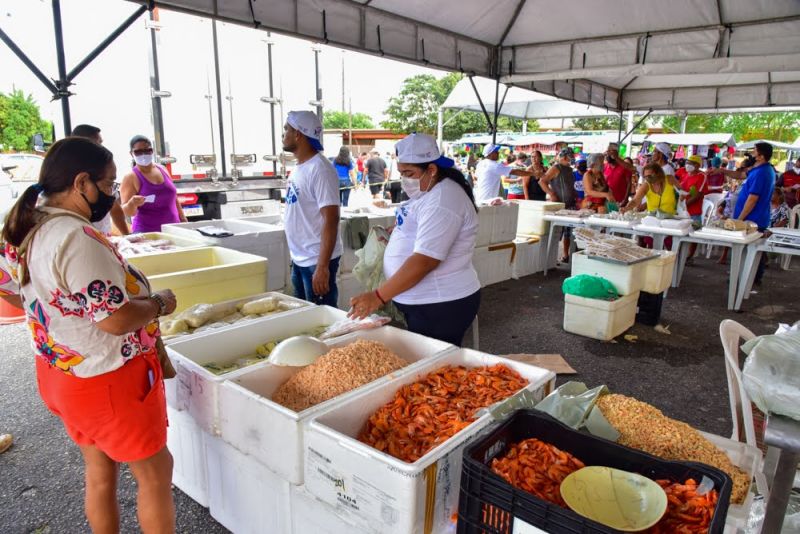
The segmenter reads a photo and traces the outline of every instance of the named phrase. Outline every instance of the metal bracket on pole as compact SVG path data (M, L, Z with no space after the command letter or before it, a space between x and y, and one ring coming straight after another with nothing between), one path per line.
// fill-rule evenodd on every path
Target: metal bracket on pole
M647 112L631 129L631 130L626 133L624 137L622 137L617 143L621 143L638 128L640 124L642 124L647 117L652 113L653 109L654 108L649 108Z

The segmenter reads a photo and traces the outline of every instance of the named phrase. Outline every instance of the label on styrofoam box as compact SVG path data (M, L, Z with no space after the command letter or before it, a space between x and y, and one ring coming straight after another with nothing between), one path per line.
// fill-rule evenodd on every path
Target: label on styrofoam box
M514 516L513 523L513 527L512 534L548 534L547 532L532 525Z

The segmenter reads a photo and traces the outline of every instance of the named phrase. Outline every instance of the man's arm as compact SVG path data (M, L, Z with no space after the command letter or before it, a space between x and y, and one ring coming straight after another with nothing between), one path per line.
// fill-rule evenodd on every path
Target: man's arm
M741 212L737 218L737 220L746 220L746 218L752 211L755 207L759 199L759 195L753 194L749 194L747 198L744 206Z
M320 212L323 218L323 226L321 238L320 251L316 269L313 275L312 284L314 295L323 296L330 292L330 280L329 265L336 242L338 232L340 215L338 205L332 205L321 208Z
M114 226L121 235L128 235L130 231L121 205L119 199L116 199L110 211L112 221Z
M549 185L552 180L556 177L558 173L558 169L555 167L551 167L539 181L540 186L552 201L556 201L558 200L556 195L552 188L551 189Z

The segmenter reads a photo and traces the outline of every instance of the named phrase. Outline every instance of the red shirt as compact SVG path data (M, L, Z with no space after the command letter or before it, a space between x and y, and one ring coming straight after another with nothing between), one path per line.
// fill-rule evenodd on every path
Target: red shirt
M364 171L364 161L360 158L358 159L357 160L357 171L363 173Z
M676 179L680 182L687 176L688 176L688 171L684 168L686 167L679 167L675 172Z
M790 170L783 173L783 187L791 189L789 193L785 191L785 200L790 208L798 203L798 193L799 189L792 189L795 186L800 186L800 174L795 173L793 169Z
M618 164L614 166L606 163L603 171L605 179L617 202L621 203L626 199L631 180L632 172L622 165Z
M703 198L707 192L706 176L701 173L690 175L686 172L684 172L685 176L681 179L680 183L681 189L689 193L691 189L694 186L700 194L692 203L688 203L688 196L687 199L687 210L690 215L702 215Z
M713 190L716 192L720 192L725 184L725 176L722 172L717 173L709 174L707 178L708 180L707 185L709 190Z

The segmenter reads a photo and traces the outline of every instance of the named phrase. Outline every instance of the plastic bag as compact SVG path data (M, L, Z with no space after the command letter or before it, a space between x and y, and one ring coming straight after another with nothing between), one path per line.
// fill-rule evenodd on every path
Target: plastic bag
M762 412L784 415L800 421L800 331L791 331L784 334L760 336L749 341L742 346L742 350L747 354L743 369L743 382L749 397Z
M577 275L565 279L562 285L562 290L564 294L568 294L586 298L605 300L615 300L619 298L619 294L614 286L607 280L601 277L589 275Z
M365 245L354 253L359 260L353 269L354 277L369 291L375 291L385 280L383 269L383 258L390 236L387 230L380 226L376 226L371 229ZM404 317L390 301L380 309L382 313L399 322L404 323Z
M391 321L389 318L373 314L365 318L359 320L345 319L338 321L326 328L324 332L318 336L320 340L324 340L345 335L355 331L376 328L386 325Z
M607 421L600 410L595 407L598 397L610 393L606 386L599 386L590 390L584 383L571 381L562 385L534 407L547 413L567 425L577 430L585 426L588 431L592 434L615 442L621 434Z
M348 200L347 207L367 207L372 205L372 196L369 189L366 186L361 188L357 188L351 191L350 195Z

